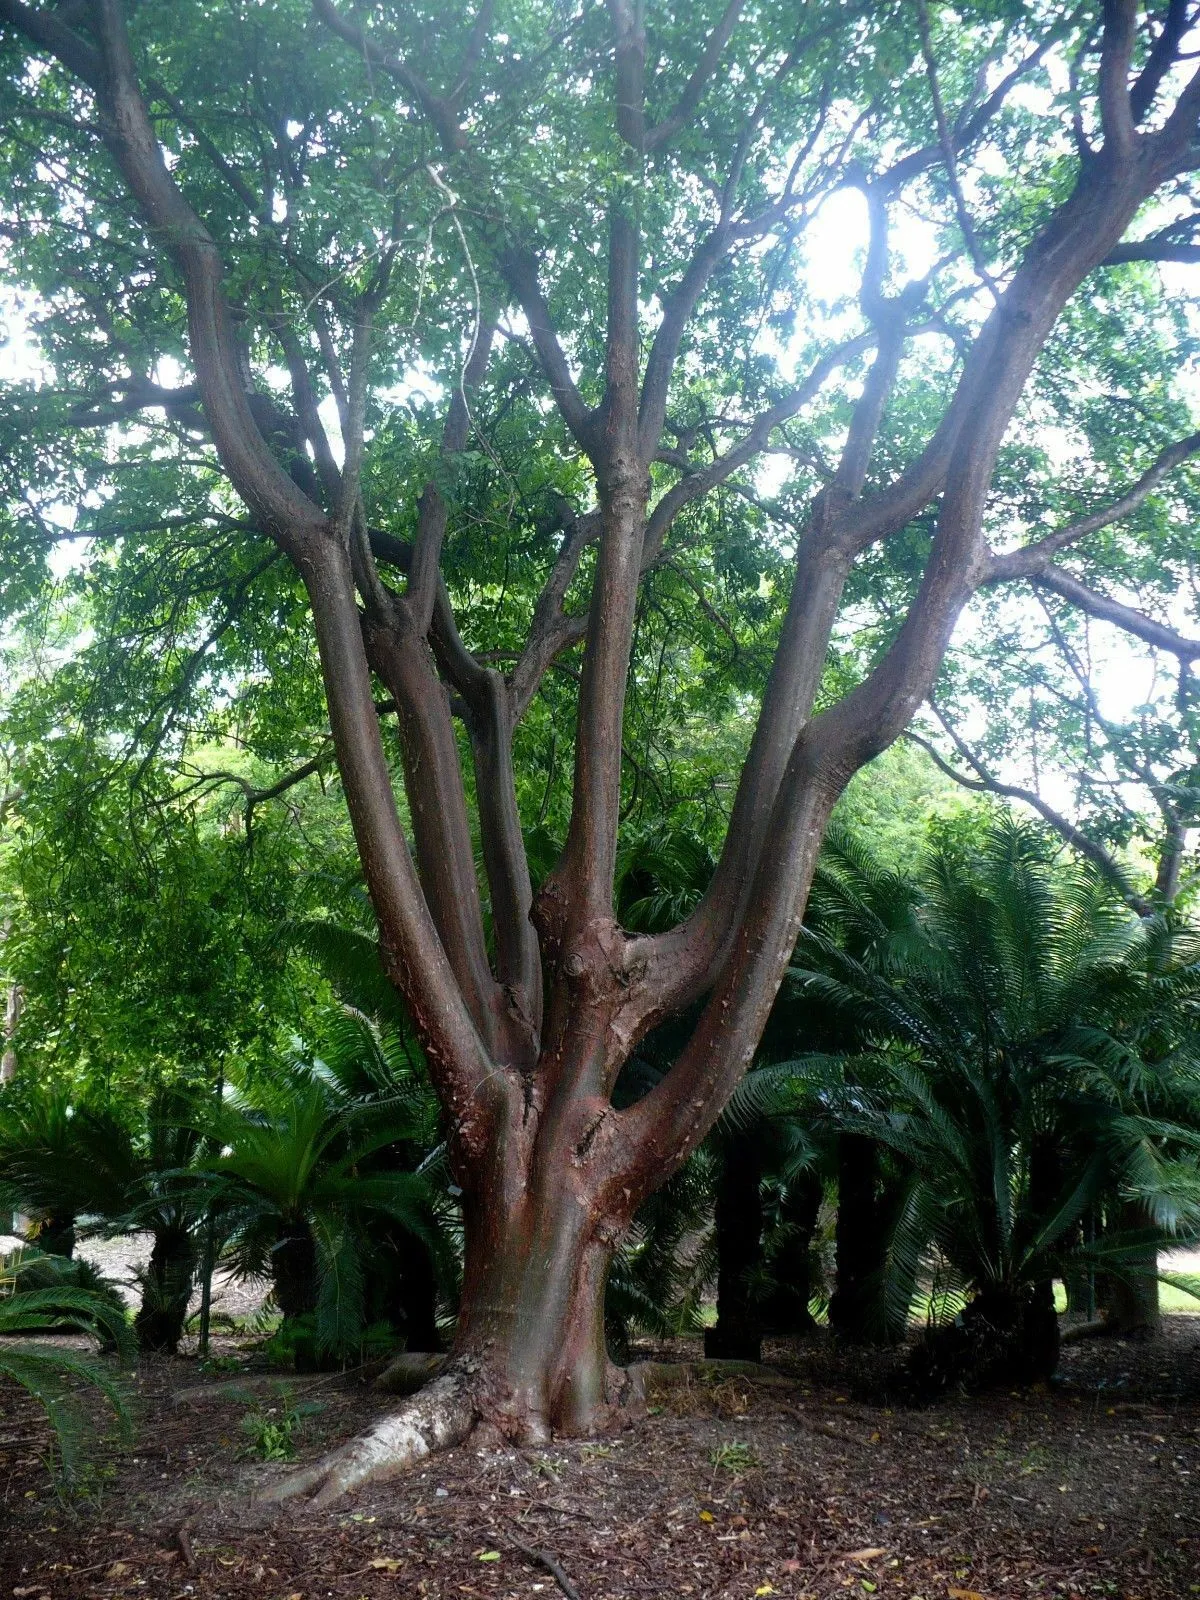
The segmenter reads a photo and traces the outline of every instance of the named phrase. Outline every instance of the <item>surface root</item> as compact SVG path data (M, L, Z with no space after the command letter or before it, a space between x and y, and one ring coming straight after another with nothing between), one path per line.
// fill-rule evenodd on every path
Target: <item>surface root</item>
M304 1497L313 1509L320 1509L368 1483L379 1482L408 1470L432 1454L460 1443L471 1431L480 1414L469 1372L460 1369L442 1374L398 1409L381 1418L368 1431L330 1453L311 1466L295 1471L263 1492L258 1498L271 1504Z

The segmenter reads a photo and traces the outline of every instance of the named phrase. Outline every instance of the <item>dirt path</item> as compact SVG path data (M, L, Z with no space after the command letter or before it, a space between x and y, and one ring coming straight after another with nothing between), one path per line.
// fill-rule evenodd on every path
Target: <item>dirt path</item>
M94 1481L92 1501L70 1509L55 1496L38 1456L45 1435L27 1405L0 1406L1 1599L373 1600L377 1597L558 1597L556 1579L528 1551L547 1552L583 1600L655 1595L802 1600L879 1596L894 1600L1008 1600L1033 1595L1163 1600L1195 1594L1200 1567L1200 1318L1169 1318L1167 1339L1150 1349L1099 1341L1067 1351L1061 1387L914 1412L864 1403L849 1387L864 1361L840 1367L818 1349L773 1351L795 1378L794 1389L755 1389L741 1382L696 1386L668 1409L607 1440L524 1453L478 1439L416 1473L319 1516L292 1510L267 1523L249 1502L249 1493L287 1469L247 1458L246 1414L283 1418L290 1407L278 1397L171 1401L174 1390L197 1383L192 1363L150 1363L138 1379L141 1433L131 1453L110 1458ZM312 1412L296 1424L300 1457L306 1458L361 1424L378 1403L368 1389L340 1379L296 1380L292 1403Z

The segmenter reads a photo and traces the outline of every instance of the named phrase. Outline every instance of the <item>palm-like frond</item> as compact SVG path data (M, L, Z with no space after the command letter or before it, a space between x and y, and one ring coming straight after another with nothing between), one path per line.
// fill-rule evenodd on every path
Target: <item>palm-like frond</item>
M0 1377L17 1383L41 1405L54 1431L63 1473L72 1477L93 1437L88 1415L79 1398L80 1386L91 1386L108 1400L123 1436L128 1437L132 1426L124 1384L97 1360L68 1349L22 1343L12 1337L54 1328L86 1333L114 1346L121 1366L132 1364L134 1342L127 1322L111 1301L99 1294L61 1282L51 1287L24 1290L21 1283L37 1270L39 1278L49 1272L66 1277L71 1265L32 1251L22 1251L0 1262Z
M891 1246L892 1314L915 1281L922 1253L936 1252L973 1286L1038 1282L1055 1274L1080 1245L1080 1222L1107 1197L1138 1198L1160 1232L1200 1230L1193 1134L1200 1105L1196 1018L1200 984L1195 933L1168 919L1137 920L1115 901L1093 873L1056 862L1034 828L1002 819L975 860L947 848L933 852L916 893L888 879L860 845L836 841L814 886L816 916L799 943L787 980L816 1037L842 1037L845 1087L832 1083L826 1050L819 1102L835 1124L884 1144L911 1179Z
M348 925L330 918L296 919L285 927L285 936L292 945L305 951L323 971L339 998L346 1004L371 1017L401 1025L407 1021L404 1007L395 988L387 977L380 959L378 938L372 929Z

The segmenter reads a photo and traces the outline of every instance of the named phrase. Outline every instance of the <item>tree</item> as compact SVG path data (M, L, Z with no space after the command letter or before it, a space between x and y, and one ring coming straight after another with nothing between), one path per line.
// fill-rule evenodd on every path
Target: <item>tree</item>
M139 1349L174 1353L184 1329L196 1265L194 1234L200 1223L200 1208L191 1203L185 1168L199 1155L199 1137L194 1127L204 1096L183 1084L141 1086L143 1096L134 1101L90 1100L56 1084L18 1083L9 1088L0 1104L0 1203L32 1218L32 1237L42 1251L70 1259L80 1230L94 1237L144 1232L152 1236L151 1254L142 1278L142 1301L134 1322Z
M111 475L85 431L116 427L126 458L153 410L175 488L158 465L149 521L207 526L243 576L218 625L224 638L261 573L247 546L290 561L309 599L335 754L391 977L405 998L445 1109L467 1228L464 1291L454 1358L427 1393L289 1487L328 1497L462 1435L482 1413L521 1440L598 1427L628 1391L603 1348L603 1289L614 1248L644 1199L676 1170L712 1126L750 1060L793 946L827 816L850 775L896 739L931 686L964 601L999 570L1031 579L1095 526L1097 514L994 555L984 531L996 457L1058 317L1147 207L1186 205L1200 90L1185 63L1188 4L942 8L727 4L719 15L619 0L575 14L551 2L465 15L441 6L210 8L101 0L52 7L2 0L16 278L56 298L46 335L61 376L19 458L38 478ZM634 705L642 598L673 561L720 617L720 561L687 562L690 539L713 554L713 507L762 500L754 464L775 449L796 467L771 518L795 543L790 587L716 871L700 904L667 934L627 935L612 915L626 711ZM512 763L522 718L554 665L576 672L573 794L562 856L532 895ZM841 332L820 317L793 263L822 200L852 187L870 219L860 290ZM620 1111L609 1098L622 1064L654 1024L696 1005L699 1019L670 1074ZM389 420L425 363L449 399L440 442ZM892 239L910 199L937 215L935 266L911 278ZM836 630L883 569L883 598L865 660L848 655ZM509 591L503 526L528 526L541 592ZM394 787L373 679L395 707L411 854ZM475 804L493 935L488 948L468 805ZM901 389L922 404L888 408Z

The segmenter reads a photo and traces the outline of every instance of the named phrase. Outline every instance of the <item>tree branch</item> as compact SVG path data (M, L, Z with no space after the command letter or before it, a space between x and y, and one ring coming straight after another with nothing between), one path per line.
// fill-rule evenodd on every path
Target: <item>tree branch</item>
M746 0L730 0L725 12L708 37L700 59L690 76L673 110L659 123L647 129L644 138L645 151L650 152L669 142L690 120L698 106L705 87L714 74L720 57L733 33Z
M1182 463L1200 452L1200 431L1174 442L1163 449L1153 463L1126 492L1108 505L1024 547L999 555L989 555L982 581L986 583L1036 577L1047 568L1057 555L1080 540L1137 510L1166 477Z
M450 507L436 482L431 478L424 484L418 505L417 527L412 550L405 600L415 633L422 637L429 632L440 575L441 552L448 524ZM475 330L473 342L452 398L442 436L441 458L448 466L465 447L469 438L470 417L468 396L480 385L489 360L496 329L495 320L490 320Z
M100 90L104 70L101 55L58 17L44 9L21 3L21 0L0 0L0 20L21 33L40 49L55 57L73 73L94 89Z
M1162 25L1130 93L1130 106L1134 124L1141 124L1150 113L1163 82L1176 62L1182 40L1191 24L1188 0L1169 0Z
M755 419L741 439L727 451L709 463L684 477L664 493L650 513L645 546L650 553L659 551L673 520L685 506L711 491L765 449L774 430L799 412L815 398L831 374L840 367L875 344L876 334L872 331L848 340L818 360L803 382Z
M457 85L451 96L444 99L436 95L429 84L394 51L377 44L360 25L342 16L333 0L312 0L314 12L331 30L352 46L365 62L386 71L407 91L435 129L445 148L452 152L464 148L466 139L455 114L462 87ZM478 52L473 36L467 50Z
M1200 639L1190 639L1136 609L1098 593L1058 567L1050 566L1041 571L1034 580L1039 587L1049 590L1090 615L1113 624L1154 647L1172 653L1182 662L1200 661Z
M645 533L649 478L638 440L638 299L640 236L634 213L620 194L610 202L608 289L603 427L596 458L601 534L590 604L577 714L572 814L562 858L543 887L543 904L566 910L576 927L611 916L620 798L623 718ZM612 0L620 17L629 9L625 0Z
M587 615L568 616L563 610L565 596L576 574L584 549L600 535L600 515L595 511L579 516L563 501L559 509L566 535L549 577L537 601L527 640L508 678L514 724L523 717L552 661L584 638L587 626Z
M573 379L538 282L535 258L528 252L509 251L501 260L500 265L506 280L524 312L537 353L559 409L568 427L585 453L593 457L596 447L597 411L586 405Z
M1137 0L1103 0L1103 28L1099 83L1099 101L1105 149L1124 160L1131 155L1137 136L1129 86L1130 71L1137 34Z
M1149 902L1135 890L1117 859L1045 801L1036 791L1001 781L992 775L931 700L936 716L962 756L977 774L975 778L967 777L945 759L931 742L911 729L906 730L904 737L924 750L944 774L965 789L978 793L991 793L1003 798L1014 799L1031 807L1079 854L1092 863L1113 886L1125 902L1141 916L1151 915L1153 909Z
M486 1110L475 1096L494 1068L472 1010L465 999L422 890L400 822L378 724L359 615L346 551L328 540L302 570L310 598L325 682L331 730L359 853L379 922L385 968L404 996L424 1042L431 1072L469 1150Z

